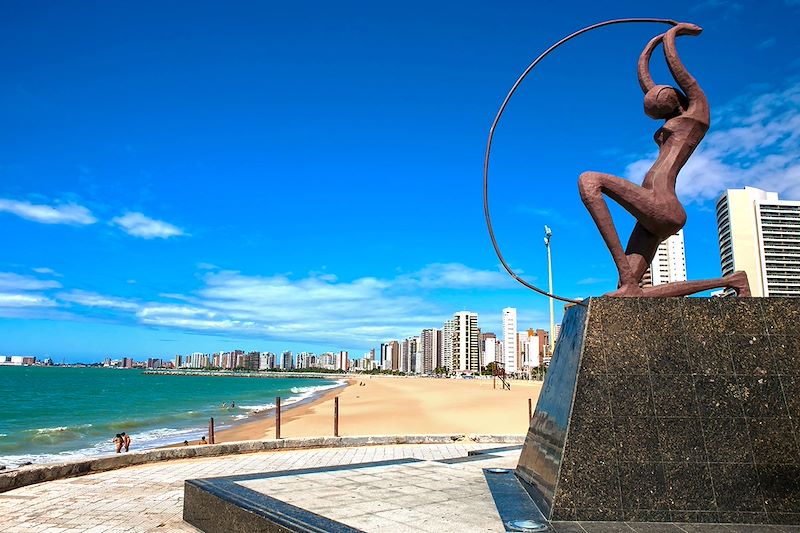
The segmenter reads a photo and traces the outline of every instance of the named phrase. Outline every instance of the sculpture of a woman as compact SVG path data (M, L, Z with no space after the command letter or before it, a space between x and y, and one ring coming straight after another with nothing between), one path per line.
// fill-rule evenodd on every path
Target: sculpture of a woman
M579 178L580 195L611 253L619 274L618 289L606 296L683 296L716 288L732 288L740 296L750 296L750 291L746 273L741 270L723 278L675 282L641 289L639 283L654 257L660 243L683 227L686 221L686 213L676 194L676 181L678 174L708 130L710 122L709 106L705 95L694 78L683 65L676 51L676 37L683 35L698 35L703 31L699 26L689 23L679 23L666 32L652 39L643 50L638 63L639 82L645 94L644 109L646 114L656 120L664 119L665 123L656 132L654 138L659 150L657 159L645 176L641 186L619 177L597 172L584 172ZM619 204L636 218L637 222L624 251L603 194ZM652 53L659 44L663 44L666 61L672 75L682 92L670 86L654 84L649 71L649 64Z

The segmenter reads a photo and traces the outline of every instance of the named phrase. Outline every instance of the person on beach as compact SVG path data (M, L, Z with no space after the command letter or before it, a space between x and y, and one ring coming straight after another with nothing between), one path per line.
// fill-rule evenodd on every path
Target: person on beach
M236 406L235 402L232 401L231 404L231 409L234 409Z
M116 453L120 453L123 445L124 441L123 437L119 434L116 434L112 442L116 445L115 446Z
M205 436L202 436L198 444L203 445L208 443Z
M123 440L123 441L125 452L128 452L130 447L131 439L129 435L122 431L121 436Z
M227 403L225 402L223 402L221 406L222 409L227 409Z
M185 445L183 446L188 446L189 444L188 440L184 440L183 444Z

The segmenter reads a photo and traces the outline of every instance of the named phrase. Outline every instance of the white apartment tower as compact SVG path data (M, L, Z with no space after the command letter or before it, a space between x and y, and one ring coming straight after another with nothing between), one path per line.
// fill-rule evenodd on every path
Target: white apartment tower
M670 236L660 244L652 261L648 269L643 276L642 285L644 287L654 286L672 282L687 281L683 228L675 234Z
M477 313L466 311L460 311L454 314L453 323L453 341L452 345L453 355L453 372L460 372L467 371L476 372L480 371L480 358L479 350L480 334L478 326L478 317Z
M484 339L483 357L482 366L486 367L489 363L493 363L499 361L499 357L501 353L500 342L493 336Z
M502 313L503 343L503 356L501 361L504 365L505 373L514 373L518 371L517 362L517 319L516 308L503 308Z
M454 320L446 320L443 325L442 334L442 346L441 350L442 358L441 364L450 371L454 368L453 359L453 347L454 325Z
M423 329L420 336L420 345L419 349L422 354L422 359L421 372L426 373L432 373L438 364L438 354L440 350L440 342L441 334L439 330L435 329Z
M767 192L750 186L743 189L728 189L717 202L716 211L721 259L721 268L723 277L741 269L747 273L752 296L800 297L800 201L780 200L776 192ZM731 290L725 290L726 294L733 294Z

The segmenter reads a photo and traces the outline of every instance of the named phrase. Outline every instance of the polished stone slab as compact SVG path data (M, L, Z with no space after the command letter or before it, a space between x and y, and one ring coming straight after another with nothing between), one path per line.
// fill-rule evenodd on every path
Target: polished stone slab
M557 347L516 470L544 515L554 521L609 521L800 524L800 435L797 424L800 408L800 299L762 298L592 298L587 307L575 306L567 309Z
M187 481L185 492L185 519L203 531L285 531L320 531L353 531L462 533L468 531L506 532L482 473L484 468L499 468L512 473L520 448L513 446L474 451L460 457L460 462L442 457L425 461L401 458L390 461L355 463L332 467L308 468ZM202 519L198 519L197 513L203 513ZM206 494L196 494L198 489Z
M538 523L548 526L543 531L554 533L733 533L800 533L800 526L755 524L685 523L625 521L614 522L592 521L558 521L548 522L533 502L523 484L512 470L502 471L498 469L484 469L485 477L507 531L526 531L513 526L519 522L528 522L529 527Z

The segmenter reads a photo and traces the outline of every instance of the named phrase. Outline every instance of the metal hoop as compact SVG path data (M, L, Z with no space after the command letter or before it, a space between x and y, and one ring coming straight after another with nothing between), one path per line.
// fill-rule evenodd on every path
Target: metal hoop
M647 18L628 18L624 19L614 19L594 24L581 29L563 38L548 48L531 63L517 80L509 91L499 109L490 128L484 162L483 181L484 214L490 237L495 251L501 263L510 276L527 288L547 297L574 304L585 305L581 301L571 299L548 293L526 281L515 273L505 261L500 251L492 228L489 211L488 196L488 170L491 146L495 129L501 116L512 96L525 78L541 60L561 45L583 33L605 26L623 23L661 23L675 26L679 22L669 19Z

